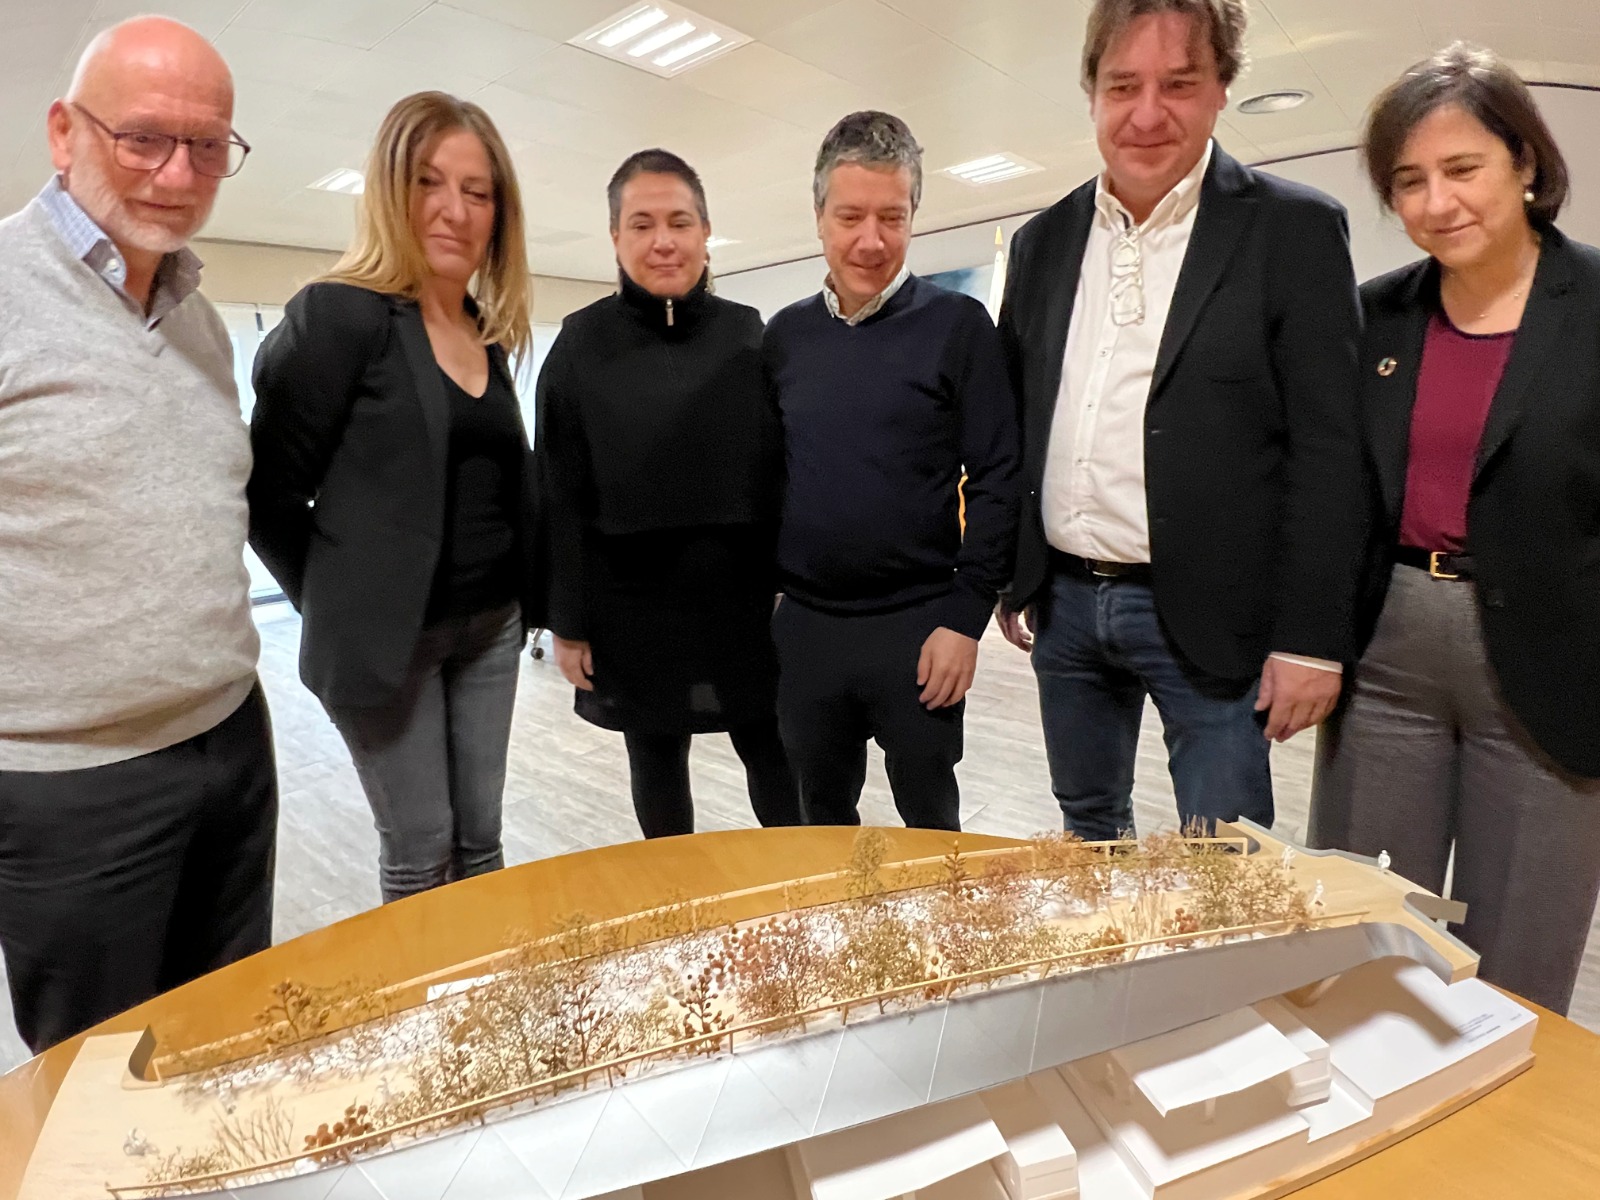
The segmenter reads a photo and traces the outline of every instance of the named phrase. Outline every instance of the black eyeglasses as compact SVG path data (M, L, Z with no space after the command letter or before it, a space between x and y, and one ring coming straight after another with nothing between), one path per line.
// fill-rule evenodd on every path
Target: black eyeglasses
M141 130L116 131L80 104L72 101L72 107L84 115L113 140L115 160L127 170L157 171L169 161L179 144L186 145L190 164L197 173L216 178L231 177L239 171L252 147L234 132L227 138L178 136Z

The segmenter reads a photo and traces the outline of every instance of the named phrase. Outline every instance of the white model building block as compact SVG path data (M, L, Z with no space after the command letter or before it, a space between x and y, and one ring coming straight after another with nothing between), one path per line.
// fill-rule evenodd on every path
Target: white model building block
M784 1150L773 1150L703 1168L647 1184L644 1189L645 1200L755 1200L795 1200L806 1193L796 1192L787 1168Z
M1029 1075L1027 1082L1073 1145L1076 1157L1080 1200L1144 1200L1145 1192L1117 1151L1059 1072L1053 1068Z
M1006 1152L1006 1143L982 1102L973 1095L932 1104L897 1116L796 1142L790 1166L797 1173L797 1193L812 1200L895 1200L994 1159Z
M1202 1105L1187 1105L1163 1117L1139 1089L1120 1087L1107 1079L1111 1054L1093 1056L1061 1068L1062 1074L1137 1179L1147 1200L1204 1200L1247 1193L1264 1180L1290 1176L1306 1157L1310 1122L1287 1107L1280 1092L1270 1084L1258 1085ZM1087 1200L1092 1194L1080 1185Z
M1252 1008L1244 1008L1110 1051L1110 1057L1162 1117L1180 1109L1233 1095L1310 1064L1310 1059L1287 1037Z
M1279 1000L1266 1000L1254 1006L1256 1012L1289 1040L1309 1060L1305 1065L1291 1069L1279 1082L1289 1107L1302 1108L1324 1103L1330 1099L1333 1070L1328 1043L1299 1019L1287 1004Z
M1076 1154L1069 1139L1024 1079L983 1093L982 1100L1006 1142L1007 1150L994 1164L1009 1200L1064 1200L1078 1193Z
M1380 960L1347 973L1312 1006L1292 1010L1305 1025L1329 1043L1332 1067L1360 1099L1374 1106L1375 1116L1385 1122L1389 1110L1433 1107L1471 1085L1473 1079L1494 1074L1530 1053L1536 1019L1533 1013L1475 977L1447 986L1429 971L1397 960Z
M908 1195L904 1200L1007 1200L1007 1193L994 1166L986 1163Z

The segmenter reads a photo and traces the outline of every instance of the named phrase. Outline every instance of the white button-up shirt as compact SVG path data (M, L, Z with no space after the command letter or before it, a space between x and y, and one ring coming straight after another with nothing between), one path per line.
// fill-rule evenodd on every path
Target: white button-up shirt
M822 291L826 306L831 316L843 320L850 326L855 326L879 312L901 288L910 276L909 265L904 263L894 278L884 290L869 300L856 312L848 316L844 314L830 275L825 279Z
M1054 548L1080 557L1128 563L1151 561L1144 461L1144 417L1162 335L1199 206L1202 181L1212 155L1210 143L1195 168L1164 197L1141 225L1110 192L1103 174L1097 185L1094 215L1081 266L1048 448L1040 498L1045 536ZM1137 241L1143 318L1119 323L1113 302L1114 258L1119 243Z
M1125 563L1151 562L1144 454L1144 418L1161 341L1179 274L1188 249L1214 144L1210 142L1198 163L1157 205L1141 225L1109 191L1104 174L1098 180L1094 216L1081 265L1039 500L1047 539L1055 549L1085 558ZM1276 652L1270 657L1334 672L1342 671L1340 663ZM1138 245L1137 271L1127 269L1133 241ZM1130 276L1139 284L1131 293L1126 289Z

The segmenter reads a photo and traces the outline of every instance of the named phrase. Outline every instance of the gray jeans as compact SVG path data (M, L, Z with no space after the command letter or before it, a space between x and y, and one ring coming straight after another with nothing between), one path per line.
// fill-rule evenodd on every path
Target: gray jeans
M1540 751L1506 706L1487 660L1473 584L1433 580L1421 569L1396 565L1381 621L1337 713L1319 732L1308 837L1312 847L1342 848L1373 857L1387 849L1394 872L1437 894L1442 891L1453 846L1452 896L1468 905L1467 921L1452 930L1481 955L1481 977L1564 1014L1570 1004L1600 886L1600 781L1570 776Z
M379 708L342 708L328 712L348 746L372 811L380 839L380 882L385 903L458 879L479 875L503 866L501 811L510 729L524 634L519 607L512 605L426 627L420 636L403 694L396 704Z

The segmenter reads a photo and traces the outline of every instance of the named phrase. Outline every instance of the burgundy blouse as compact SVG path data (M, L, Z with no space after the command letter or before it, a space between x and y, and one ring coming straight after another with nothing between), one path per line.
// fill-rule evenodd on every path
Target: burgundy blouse
M1475 336L1458 331L1441 312L1434 314L1427 329L1410 430L1408 467L1399 536L1399 544L1434 551L1458 552L1466 550L1467 510L1476 459L1490 407L1512 349L1516 331Z

